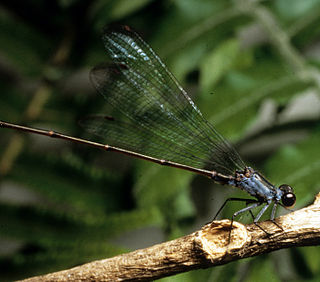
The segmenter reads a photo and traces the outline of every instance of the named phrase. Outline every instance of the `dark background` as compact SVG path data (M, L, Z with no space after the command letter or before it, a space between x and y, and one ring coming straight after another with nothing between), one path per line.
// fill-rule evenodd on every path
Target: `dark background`
M263 172L270 181L277 185L288 183L294 187L297 197L296 209L310 204L320 187L320 125L320 0L239 1L151 0L84 1L76 0L44 1L10 1L0 3L0 96L0 119L40 128L53 129L66 134L95 140L78 125L78 120L87 114L103 113L103 97L96 93L90 83L88 73L93 66L106 60L100 34L103 26L110 24L126 24L137 30L159 55L188 92L208 120L214 123L217 129L233 143L246 162ZM228 187L216 185L202 177L172 168L166 168L113 153L106 153L93 148L58 140L0 129L0 281L24 278L68 268L90 261L109 257L188 234L210 221L227 196L247 196L242 192ZM187 273L164 279L170 281L293 281L320 280L320 253L318 247L284 249L261 257L243 260L219 267ZM222 218L228 218L242 205L232 204L225 209ZM251 218L244 216L239 221L246 222ZM280 208L279 213L287 212Z

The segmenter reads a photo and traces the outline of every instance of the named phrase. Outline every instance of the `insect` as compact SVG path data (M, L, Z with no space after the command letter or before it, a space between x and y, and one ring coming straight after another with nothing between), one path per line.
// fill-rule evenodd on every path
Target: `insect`
M107 145L73 137L51 131L31 128L0 121L0 126L77 142L147 160L166 166L176 167L206 176L218 184L233 186L245 191L256 199L228 198L218 212L218 214L228 201L246 201L246 207L234 213L232 217L232 223L236 216L248 211L252 214L251 210L256 207L263 206L254 219L256 224L269 206L273 204L270 220L274 221L277 206L290 207L295 204L296 199L293 189L288 184L283 184L278 187L270 183L262 174L250 167L246 166L236 151L203 116L192 100L148 44L142 40L138 34L125 25L115 28L109 28L105 29L102 37L106 51L112 63L99 65L91 71L90 78L97 91L103 95L106 101L122 114L122 119L100 116L84 119L81 123L84 128L93 133L105 138Z

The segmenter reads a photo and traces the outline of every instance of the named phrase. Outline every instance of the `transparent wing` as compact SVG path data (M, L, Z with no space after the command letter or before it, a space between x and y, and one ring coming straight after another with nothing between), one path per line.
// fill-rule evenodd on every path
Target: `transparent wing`
M204 118L194 103L150 47L134 32L127 27L119 27L115 29L106 29L103 36L103 40L107 53L111 59L111 64L98 66L93 69L90 76L95 87L115 109L119 111L126 117L126 121L111 119L99 118L87 119L83 124L88 130L103 137L108 144L157 158L164 159L198 168L205 167L223 173L232 173L237 169L243 169L245 165L235 150Z
M207 160L200 157L192 152L189 147L182 144L178 146L173 142L165 138L160 135L154 134L154 132L140 126L122 121L114 118L99 116L92 117L81 120L81 125L85 127L89 131L105 138L108 144L113 146L140 153L160 159L170 160L177 163L190 165L197 168L201 168L207 164Z

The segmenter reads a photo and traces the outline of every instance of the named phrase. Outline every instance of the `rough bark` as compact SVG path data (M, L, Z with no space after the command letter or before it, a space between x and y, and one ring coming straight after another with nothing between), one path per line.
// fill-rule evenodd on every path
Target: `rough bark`
M313 204L307 207L280 217L276 219L277 224L282 227L283 231L275 224L269 221L258 223L269 235L260 228L254 224L244 225L234 221L229 244L230 220L215 221L206 225L200 230L189 235L144 249L138 250L111 258L92 262L70 269L27 279L22 281L123 281L127 280L134 281L147 281L196 269L210 267L223 264L240 259L259 255L283 248L316 245L320 245L320 194L318 194Z

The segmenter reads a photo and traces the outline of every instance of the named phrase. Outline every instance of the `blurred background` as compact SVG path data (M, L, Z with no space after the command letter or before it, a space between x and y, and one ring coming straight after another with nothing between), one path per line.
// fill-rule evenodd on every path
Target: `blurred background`
M246 162L258 169L274 184L290 184L295 188L298 209L311 203L320 188L320 70L320 0L284 0L270 1L248 0L163 0L94 0L27 1L3 0L0 5L0 80L1 86L0 119L39 128L52 129L69 135L96 140L78 125L78 120L89 114L101 113L104 100L92 87L88 74L93 66L107 60L101 38L102 27L109 24L127 24L137 31L153 48L191 96L203 114L236 148ZM214 184L209 179L176 169L163 167L151 163L77 144L0 128L0 281L20 279L68 268L98 259L106 258L189 234L209 222L227 197L248 197L245 193L229 187ZM161 281L315 281L320 279L320 247L302 247L283 250L213 268L186 273L167 278ZM223 212L220 218L228 218L243 206L231 203ZM251 222L250 217L242 216L240 222ZM288 212L280 208L278 214Z

